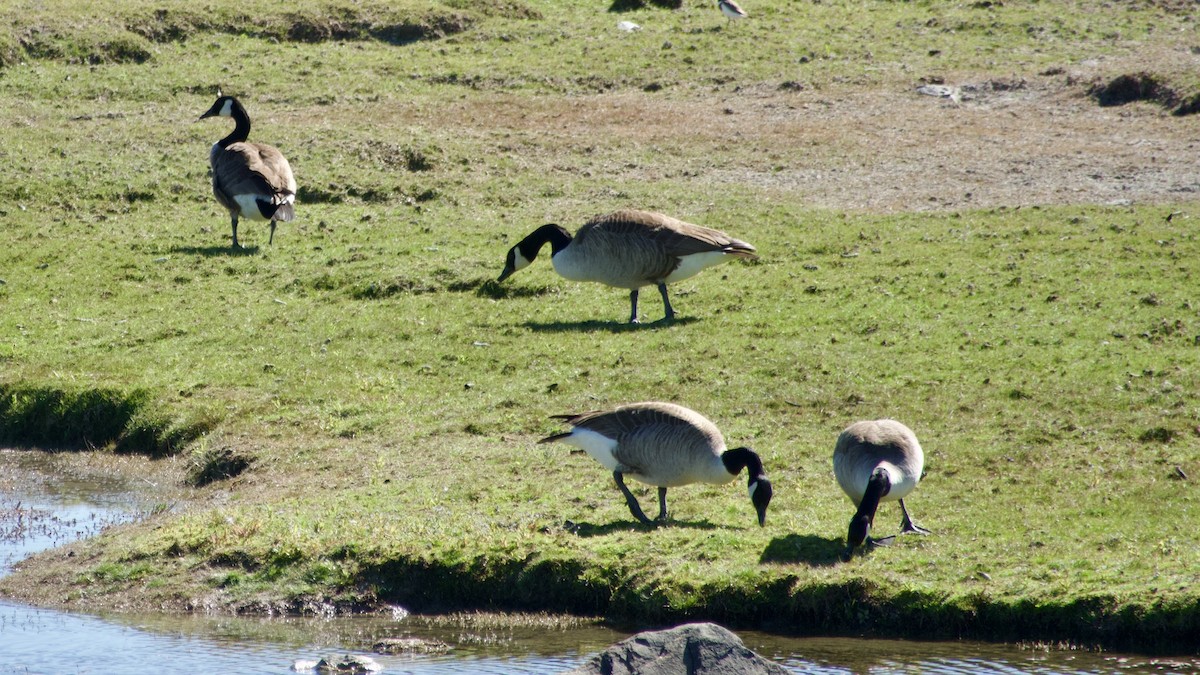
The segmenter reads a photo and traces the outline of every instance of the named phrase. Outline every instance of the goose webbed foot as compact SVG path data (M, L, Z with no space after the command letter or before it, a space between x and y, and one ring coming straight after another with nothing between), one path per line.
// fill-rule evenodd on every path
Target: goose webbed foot
M933 532L916 523L911 517L904 504L903 500L899 500L903 515L901 526L901 534L909 534L911 533L925 535L929 535Z
M859 546L846 546L846 550L841 551L841 562L849 562L854 555L854 551L861 550L865 555L877 546L889 546L895 543L896 537L894 533L887 537L881 537L877 539L874 537L869 537L863 540L863 544Z
M840 555L841 562L849 562L853 557L856 551L860 551L865 555L878 546L890 546L896 541L896 535L889 536L880 538L867 537L860 546L848 546Z

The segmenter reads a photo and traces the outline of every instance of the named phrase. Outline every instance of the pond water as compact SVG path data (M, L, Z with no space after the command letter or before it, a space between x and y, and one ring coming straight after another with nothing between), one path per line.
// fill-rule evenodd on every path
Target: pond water
M119 613L96 615L42 609L0 599L0 675L15 673L134 675L144 673L290 673L297 660L313 661L327 654L351 653L371 656L391 674L558 673L578 666L591 655L628 635L605 627L544 628L539 626L493 627L487 620L452 622L408 615L322 619L286 617L262 618ZM1079 673L1200 673L1200 658L1171 659L1083 652L1030 650L1007 645L970 642L929 643L845 638L791 638L753 632L738 632L748 647L798 673L952 673L956 674ZM147 502L140 486L112 479L72 479L47 471L47 456L37 453L0 450L0 575L7 574L15 561L36 552L135 518L159 506ZM371 654L370 646L382 638L416 638L450 647L445 653Z

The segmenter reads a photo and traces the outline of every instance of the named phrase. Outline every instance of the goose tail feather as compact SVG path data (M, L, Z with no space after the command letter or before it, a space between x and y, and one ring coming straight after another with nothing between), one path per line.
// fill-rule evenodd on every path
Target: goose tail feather
M543 444L558 441L571 436L573 432L566 432L553 435L542 439L538 441L539 444Z
M295 216L293 204L285 202L278 205L273 215L273 220L288 222L293 220Z
M725 254L735 257L746 259L755 259L758 257L754 246L746 242L738 240L732 240L722 249Z

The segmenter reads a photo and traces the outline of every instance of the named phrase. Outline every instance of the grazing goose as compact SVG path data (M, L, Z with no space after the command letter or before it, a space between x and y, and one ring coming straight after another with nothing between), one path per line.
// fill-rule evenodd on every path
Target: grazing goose
M220 204L229 210L232 222L232 248L241 248L237 235L239 216L254 220L265 220L270 222L270 243L272 243L277 221L291 221L294 217L294 203L297 187L289 163L279 150L269 145L247 142L251 126L250 118L241 103L232 96L219 96L215 103L199 118L230 117L236 122L233 132L213 145L210 154L214 195Z
M746 18L748 17L747 12L739 6L735 0L718 0L718 6L722 13L726 16L729 21Z
M668 297L666 284L692 277L705 268L736 258L755 258L755 248L748 243L730 237L722 232L684 222L662 214L633 210L623 210L594 218L581 227L574 237L565 229L553 223L540 227L509 250L504 270L497 281L501 282L533 261L544 244L551 243L551 263L559 275L569 280L598 282L614 287L630 289L631 312L630 323L638 323L638 288L655 284L663 298L666 321L675 318Z
M727 450L722 434L714 424L697 412L675 404L660 402L644 402L622 406L610 411L596 411L573 415L553 416L564 420L573 427L572 431L543 438L540 443L559 441L581 448L612 472L633 516L643 523L651 523L623 481L625 475L658 488L660 512L655 520L662 522L668 518L666 499L667 488L699 482L722 484L732 481L743 468L747 468L749 496L756 510L760 526L765 524L766 511L773 494L772 485L766 477L759 456L747 447Z
M900 533L912 532L929 535L927 530L913 522L902 500L916 488L922 476L924 458L922 449L913 431L900 422L888 418L871 421L859 421L846 428L839 436L833 454L834 472L841 488L858 508L849 525L846 550L842 558L848 561L857 547L869 541L868 536L880 501L899 501L903 516ZM873 540L880 543L892 538Z

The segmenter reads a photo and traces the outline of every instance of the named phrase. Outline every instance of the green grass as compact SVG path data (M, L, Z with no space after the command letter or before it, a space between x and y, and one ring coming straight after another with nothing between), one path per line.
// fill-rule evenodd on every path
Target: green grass
M413 3L356 9L315 2L239 29L259 3L215 3L215 11L155 18L155 4L130 2L104 19L75 8L10 9L0 25L11 47L0 75L0 108L15 128L0 139L0 394L0 437L12 442L182 452L198 490L193 507L106 533L71 559L45 557L0 584L6 592L47 602L124 592L146 607L242 606L330 598L353 608L393 601L421 611L481 606L578 611L641 625L701 617L790 631L1058 639L1149 649L1198 649L1197 543L1198 310L1194 203L989 209L932 213L841 213L808 208L782 187L713 179L724 168L763 174L805 161L796 148L761 137L732 143L720 121L683 131L650 123L657 113L703 104L716 113L737 88L888 86L965 72L1020 77L1083 58L1128 56L1148 44L1185 47L1192 16L1157 5L1106 7L1091 3L787 3L750 8L755 19L729 28L711 7L605 13L588 3ZM765 529L757 528L743 485L673 489L674 527L635 527L608 474L586 457L534 441L562 428L548 416L644 399L676 400L713 418L733 445L754 445L777 489ZM544 259L496 288L506 248L544 221L576 227L588 216L628 205L659 210L754 242L762 260L711 270L671 290L682 322L627 328L624 292L559 280ZM929 476L907 504L936 537L913 539L845 565L835 563L852 509L830 476L833 439L849 421L892 415L913 427L926 447ZM193 123L220 86L243 97L255 122L252 136L285 149L301 183L297 222L283 226L269 248L261 224L243 226L244 255L228 251L228 219L208 193L206 152L227 129L221 122ZM379 36L407 15L461 23L402 45ZM358 31L339 41L304 37L334 17ZM149 55L130 60L96 47L110 33ZM876 524L886 534L900 519L886 504ZM644 294L643 316L661 316L656 293ZM622 17L646 27L625 37L614 30Z

